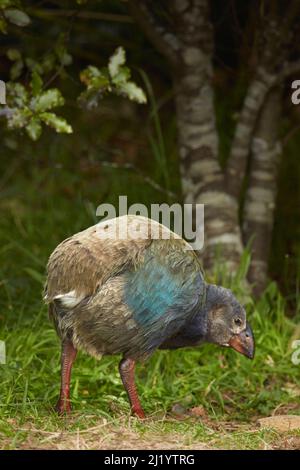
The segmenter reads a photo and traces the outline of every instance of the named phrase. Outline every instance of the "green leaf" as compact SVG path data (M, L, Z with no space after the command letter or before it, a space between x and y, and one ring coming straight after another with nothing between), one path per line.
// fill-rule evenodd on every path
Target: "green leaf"
M80 80L89 88L87 89L94 88L98 90L106 88L109 88L110 84L110 81L107 72L103 69L101 70L94 66L90 66L83 70L80 74Z
M21 53L18 49L10 48L7 52L7 56L10 60L14 62L10 70L10 77L12 80L16 80L21 74L24 64Z
M33 95L36 96L40 94L42 90L43 82L39 74L35 71L33 71L32 74L32 79L30 84L32 91Z
M5 19L0 17L0 32L4 34L7 34L7 24L5 20Z
M61 64L65 66L71 65L73 61L73 59L71 55L66 52L61 56L60 61L61 59Z
M0 7L1 9L5 9L10 6L12 6L13 2L14 4L13 0L0 0Z
M20 10L16 9L8 9L3 11L3 13L6 19L12 23L18 26L22 27L26 26L30 23L30 19L28 15L24 12Z
M52 53L48 53L50 54L46 54L42 60L41 65L42 72L47 73L51 72L54 68L56 59L54 54Z
M52 127L59 133L67 133L69 134L73 132L72 128L67 122L64 118L58 116L53 113L52 113L45 112L40 114L40 118L43 122L51 127Z
M29 98L27 90L25 88L22 84L9 82L8 84L7 82L7 102L10 107L24 107L28 102Z
M126 56L125 51L122 47L118 47L114 53L111 57L109 61L108 68L111 78L113 78L117 76L120 70L120 67L125 64L126 60Z
M17 60L12 66L10 70L10 76L11 80L15 80L20 77L21 74L24 66L24 64L22 60Z
M54 48L55 54L59 61L62 65L67 66L71 64L73 60L71 55L68 52L65 45L66 41L66 35L62 33L60 35Z
M33 117L25 128L30 138L34 141L38 140L39 136L40 137L42 130L41 121L37 117Z
M81 81L87 86L87 90L80 95L79 100L90 108L97 106L104 93L109 92L125 96L139 103L146 103L147 99L144 91L133 82L130 81L131 73L129 68L125 66L126 56L123 48L119 47L112 56L109 61L108 67L100 69L94 66L90 66L81 72L80 77Z
M135 101L140 104L143 104L147 102L147 98L143 90L139 87L133 82L127 82L123 84L118 88L121 93L122 94L128 97L130 100Z
M131 75L131 73L128 67L121 67L119 70L118 74L113 77L112 80L113 84L116 86L117 86L126 82L130 79Z
M101 70L94 66L92 66L90 65L80 73L80 80L85 84L88 86L91 84L92 80L106 75L104 75Z
M34 108L36 112L44 112L44 111L52 109L52 108L64 105L64 99L61 93L58 89L49 89L34 99L32 103Z
M8 116L8 127L13 129L17 129L25 127L28 123L28 122L32 115L31 111L27 108L21 109L14 108L13 110L12 108L12 114Z
M35 61L35 60L28 57L29 58L25 58L25 63L27 66L31 71L35 71L41 75L43 74L43 68L39 62Z
M7 52L7 57L12 61L16 61L21 59L21 54L19 50L18 49L10 48Z

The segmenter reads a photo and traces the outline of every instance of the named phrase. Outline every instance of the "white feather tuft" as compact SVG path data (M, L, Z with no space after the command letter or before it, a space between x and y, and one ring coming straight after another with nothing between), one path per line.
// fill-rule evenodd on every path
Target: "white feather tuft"
M53 300L61 300L59 301L63 304L62 305L68 308L72 308L79 304L82 300L83 300L84 296L77 296L76 291L74 290L64 294L60 294L56 296L55 296Z

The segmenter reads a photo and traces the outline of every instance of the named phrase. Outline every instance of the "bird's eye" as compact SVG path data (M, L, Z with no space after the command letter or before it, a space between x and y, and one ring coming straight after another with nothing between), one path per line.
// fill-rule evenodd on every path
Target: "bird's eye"
M242 325L242 322L240 318L236 318L234 321L235 325L240 326Z

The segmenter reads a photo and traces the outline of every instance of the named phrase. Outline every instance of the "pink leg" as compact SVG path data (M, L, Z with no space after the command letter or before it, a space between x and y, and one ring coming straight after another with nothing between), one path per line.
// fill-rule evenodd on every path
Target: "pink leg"
M140 403L138 395L135 384L134 372L135 368L135 361L132 359L127 359L123 358L119 365L119 370L122 381L130 402L132 413L142 419L146 417Z
M76 357L77 351L71 342L66 340L62 343L61 364L61 383L60 396L55 408L59 414L67 413L71 411L70 398L70 382L72 366L74 361Z

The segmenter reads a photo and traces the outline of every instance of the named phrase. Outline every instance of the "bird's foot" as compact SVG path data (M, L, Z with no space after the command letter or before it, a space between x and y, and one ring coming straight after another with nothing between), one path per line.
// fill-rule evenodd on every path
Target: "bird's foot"
M140 407L133 407L132 410L132 414L139 418L140 419L145 419L146 417L144 412L142 408Z
M55 410L59 415L68 414L71 412L72 408L69 400L64 400L60 398L57 403L55 407Z

